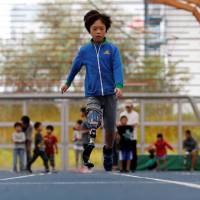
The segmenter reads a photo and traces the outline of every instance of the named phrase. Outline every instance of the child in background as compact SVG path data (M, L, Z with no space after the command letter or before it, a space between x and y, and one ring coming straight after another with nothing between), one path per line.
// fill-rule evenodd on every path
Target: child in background
M25 133L22 131L23 127L21 123L20 122L16 122L14 125L15 132L14 132L12 136L12 140L14 143L13 160L13 171L16 172L18 171L17 166L17 161L19 157L20 170L19 170L20 172L23 171L25 166L24 167L25 151L25 142L26 138L25 137Z
M155 147L151 145L152 146L147 147L146 150L146 152L147 150L149 154L148 158L149 158L147 162L142 165L140 165L138 169L141 170L153 170L157 168L157 163L156 154L155 156L156 151Z
M74 127L74 131L73 138L74 143L75 159L76 167L77 169L82 166L82 161L81 161L83 149L82 140L82 133L81 135L82 125L83 121L81 120L77 120L77 121ZM80 160L80 165L79 163Z
M131 137L133 133L133 126L127 125L128 119L126 116L121 116L120 119L120 125L117 127L119 136L120 136L119 147L120 151L119 152L120 168L120 172L127 172L127 174L130 170L130 167L131 161L133 157L132 152ZM124 163L126 166L126 168L124 168Z
M166 169L167 165L167 149L169 149L173 151L174 150L172 146L167 142L164 140L163 135L162 133L158 133L157 136L157 141L152 145L155 146L156 151L157 163L157 170L160 170L160 167L163 162L164 165L164 169Z
M83 149L87 148L87 146L89 143L89 129L87 127L87 112L86 107L82 107L80 110L81 113L81 117L83 121L82 126L82 132L81 130L82 136L82 141Z
M52 171L55 172L56 172L55 165L55 153L58 154L58 149L57 142L58 142L56 137L57 136L53 135L54 127L52 125L48 125L46 128L46 134L44 138L45 148L45 152L47 156L49 163L50 161L50 166L52 167Z
M34 128L36 132L35 135L35 146L33 154L33 156L27 166L27 170L31 173L32 173L31 166L36 160L39 156L42 158L44 165L45 169L45 173L48 173L49 171L48 160L47 156L45 152L43 136L42 137L42 133L43 127L42 129L42 124L41 122L37 122L34 124Z

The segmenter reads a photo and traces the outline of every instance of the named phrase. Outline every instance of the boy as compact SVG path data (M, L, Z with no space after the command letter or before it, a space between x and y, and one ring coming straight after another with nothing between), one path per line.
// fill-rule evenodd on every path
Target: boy
M157 136L157 140L154 144L156 150L157 164L157 170L160 170L160 166L163 161L164 164L165 169L167 165L167 158L166 160L167 154L167 149L169 149L173 151L174 150L173 147L164 140L163 135L162 133L158 133Z
M33 128L30 122L30 120L29 116L22 116L21 121L23 127L23 131L25 134L26 139L25 143L26 157L26 164L28 164L29 160L30 162L31 156L32 140L32 136Z
M96 135L96 129L101 126L102 116L103 118L105 133L105 146L103 147L104 163L104 167L106 171L112 171L112 151L113 141L116 130L116 116L117 98L121 97L122 93L121 88L123 88L123 75L122 64L119 51L117 47L106 40L105 36L111 25L111 21L110 17L95 10L91 10L84 17L85 27L92 37L91 42L80 48L79 52L73 62L71 70L69 74L65 85L61 89L62 93L66 92L77 74L84 65L86 69L85 86L85 95L87 98L87 128L90 129L90 141L83 153L83 157L84 165L90 168L95 166L89 162L90 155L93 149Z
M79 161L81 157L83 151L82 140L81 130L82 128L82 122L83 124L82 120L77 120L77 121L74 127L74 131L73 135L74 133L73 137L74 145L75 157L76 167L78 170L79 166Z
M32 173L31 166L36 160L39 156L42 158L44 165L46 174L47 173L49 172L48 159L44 149L44 143L42 133L42 124L41 122L37 122L34 124L34 128L36 132L35 135L35 146L33 154L33 156L28 164L27 169L30 173Z
M131 139L133 132L133 126L129 125L127 125L128 119L126 116L121 116L120 119L120 126L117 127L119 136L120 136L119 149L120 149L119 153L120 167L120 172L127 172L127 174L130 170L130 167L131 161L133 157L132 150L132 144ZM123 165L127 166L126 167L125 170Z
M46 128L46 134L44 138L45 148L45 152L52 168L52 171L55 172L56 172L55 167L55 153L58 154L58 150L57 141L58 143L56 136L53 135L54 127L52 125L48 125Z
M190 130L186 130L185 135L185 140L183 142L183 148L185 149L187 158L191 158L192 163L191 170L192 171L196 170L195 169L196 164L197 160L198 152L198 143L193 137Z
M25 147L25 142L26 138L25 137L25 133L22 131L23 127L21 123L20 122L16 122L14 125L15 132L13 133L12 138L12 139L14 143L13 161L13 171L15 172L19 171L17 169L17 160L19 157L20 168L20 172L24 170Z

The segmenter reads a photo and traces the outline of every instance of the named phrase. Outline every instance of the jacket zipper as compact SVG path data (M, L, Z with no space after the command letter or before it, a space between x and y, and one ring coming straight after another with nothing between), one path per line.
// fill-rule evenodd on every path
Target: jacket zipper
M96 45L94 44L95 49L97 57L98 68L99 72L100 79L101 91L103 97L104 95L103 86L101 72L99 59L99 55L101 46L101 43L98 50L97 49Z

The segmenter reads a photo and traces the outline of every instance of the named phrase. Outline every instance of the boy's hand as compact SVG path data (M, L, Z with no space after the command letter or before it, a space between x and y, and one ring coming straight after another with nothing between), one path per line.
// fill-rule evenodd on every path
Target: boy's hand
M62 94L66 92L67 92L67 91L69 87L69 86L65 84L65 86L64 84L61 88L61 92Z
M117 98L121 98L122 96L122 90L118 88L115 88L115 93Z

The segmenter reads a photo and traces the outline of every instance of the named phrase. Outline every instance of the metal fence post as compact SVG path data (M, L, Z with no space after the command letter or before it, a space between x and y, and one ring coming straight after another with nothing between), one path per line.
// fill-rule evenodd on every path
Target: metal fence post
M145 135L145 131L144 126L145 117L144 119L145 115L144 106L144 102L142 99L140 102L140 128L141 142L140 141L141 147L141 154L144 154L145 146L144 148L145 141L145 137L144 139Z
M178 100L178 153L181 154L182 154L183 145L182 144L183 139L182 134L182 127L183 129L182 124L182 104L181 100Z
M25 99L22 103L22 115L27 115L28 113L28 103Z
M65 171L67 170L68 166L68 129L69 131L68 126L68 122L69 116L68 118L69 112L69 100L64 100L63 102L62 100L61 111L61 124L62 122L61 133L62 155L62 170Z

